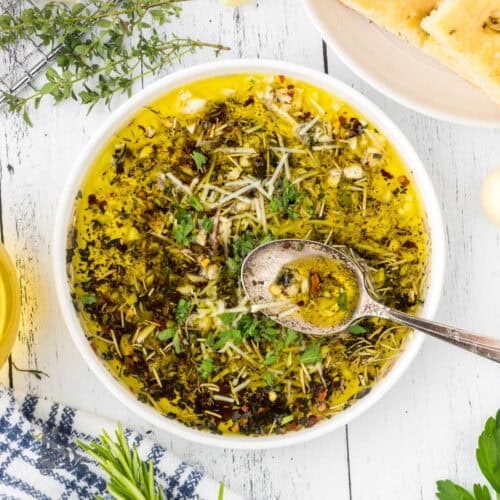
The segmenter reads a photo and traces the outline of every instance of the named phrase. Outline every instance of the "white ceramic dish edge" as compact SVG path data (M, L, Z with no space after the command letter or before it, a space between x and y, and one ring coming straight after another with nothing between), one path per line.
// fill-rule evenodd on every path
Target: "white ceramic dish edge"
M476 127L496 129L500 128L500 121L496 119L492 120L477 119L450 112L441 111L434 107L420 103L416 100L407 97L402 93L392 88L380 79L373 75L353 58L349 56L330 34L327 28L326 20L320 15L321 13L312 0L302 0L303 6L309 18L318 31L322 38L334 51L344 64L376 90L400 104L421 114L438 120L465 126L474 126ZM495 105L492 100L491 106Z
M149 423L178 436L197 443L210 446L239 449L265 449L295 445L314 439L343 426L364 412L379 400L395 383L407 369L417 354L423 341L423 334L415 332L404 352L386 376L374 387L370 393L339 415L310 428L280 436L258 437L222 436L192 429L176 421L164 417L151 407L139 402L127 388L112 376L93 351L85 335L71 300L66 267L66 251L68 230L73 214L75 197L96 155L137 110L169 91L193 81L214 76L242 73L268 74L284 74L316 85L346 101L380 128L396 148L415 179L427 215L431 242L430 269L425 303L420 313L421 317L432 318L437 309L442 288L445 266L445 244L443 223L440 208L430 179L412 146L403 134L385 114L360 94L343 83L317 71L290 63L270 60L228 60L203 64L179 71L159 80L137 94L110 115L86 146L77 161L62 195L56 217L53 245L53 268L57 295L64 319L77 348L88 365L107 389L129 408Z

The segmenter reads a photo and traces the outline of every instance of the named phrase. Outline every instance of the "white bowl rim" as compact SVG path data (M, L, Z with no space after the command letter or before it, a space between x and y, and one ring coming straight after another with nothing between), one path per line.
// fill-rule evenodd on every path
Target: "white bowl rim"
M468 117L463 115L439 110L429 105L423 104L414 99L406 97L403 93L393 89L380 79L364 69L355 59L349 56L337 42L335 38L331 36L330 32L326 27L326 22L319 16L313 0L302 0L303 5L311 21L321 36L346 66L364 80L376 90L402 105L423 115L445 122L452 123L464 126L472 126L490 129L498 129L500 125L499 119L484 119Z
M431 180L411 144L387 115L357 91L328 75L306 67L283 61L252 59L209 62L178 71L160 79L139 92L110 115L89 141L78 158L62 194L56 217L53 244L53 270L57 295L64 319L77 348L89 367L108 390L126 406L150 424L177 436L199 444L223 448L244 449L268 449L300 444L324 435L347 424L377 402L395 383L407 369L417 354L423 342L423 333L414 332L405 350L385 377L376 384L370 393L336 416L319 423L312 427L278 436L256 437L217 435L191 428L162 415L153 408L141 402L120 382L114 378L92 349L85 335L70 297L70 286L67 278L66 255L67 238L77 193L95 157L110 140L140 108L172 90L188 83L210 77L234 74L284 74L322 88L350 104L383 132L396 149L414 178L427 217L431 242L428 283L425 303L420 312L421 317L432 318L436 312L442 289L445 266L445 243L443 222L439 205Z

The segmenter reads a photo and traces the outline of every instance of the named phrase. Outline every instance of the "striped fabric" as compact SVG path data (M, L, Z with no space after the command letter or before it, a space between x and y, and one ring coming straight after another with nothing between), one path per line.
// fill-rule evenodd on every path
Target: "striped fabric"
M97 464L75 444L75 438L88 442L96 439L104 428L114 435L114 424L99 417L30 395L22 397L5 388L0 387L0 499L23 500L91 499L95 494L110 498L106 491L106 480ZM183 499L217 500L219 483L205 477L201 471L186 464L157 444L130 430L125 430L129 443L138 445L139 455L144 459L152 459L155 467L155 477L163 489L167 499ZM242 498L225 489L224 500L237 500Z

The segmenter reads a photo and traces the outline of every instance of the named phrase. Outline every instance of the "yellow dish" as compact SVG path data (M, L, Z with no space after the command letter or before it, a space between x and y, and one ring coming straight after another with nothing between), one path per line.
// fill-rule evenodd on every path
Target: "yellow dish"
M15 268L11 260L4 247L0 243L0 367L4 364L10 354L16 338L19 324L20 308L20 292Z

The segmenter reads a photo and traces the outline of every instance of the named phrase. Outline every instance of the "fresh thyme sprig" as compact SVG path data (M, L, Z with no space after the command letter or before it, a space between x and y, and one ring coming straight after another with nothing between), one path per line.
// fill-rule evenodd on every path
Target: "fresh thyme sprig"
M85 3L75 3L70 6L60 2L50 2L39 8L27 8L17 15L5 14L0 16L0 49L7 50L21 40L37 40L52 50L57 49L57 55L52 64L45 72L46 81L28 95L20 96L4 91L0 92L11 112L21 112L26 122L31 125L27 107L32 100L36 108L44 97L52 96L56 103L71 98L87 105L92 109L98 102L103 101L109 105L115 95L121 93L131 94L134 83L148 75L156 73L165 66L189 53L205 47L216 51L227 50L225 46L182 37L172 34L166 38L156 30L180 15L182 0L89 0Z
M77 440L77 444L94 458L109 476L107 484L107 490L115 499L156 500L163 500L164 496L160 487L156 483L154 477L154 470L152 460L147 464L140 458L136 446L131 449L124 434L122 426L119 422L115 432L116 442L112 439L106 431L101 432L100 443L93 442L89 445ZM99 499L103 497L95 497Z

